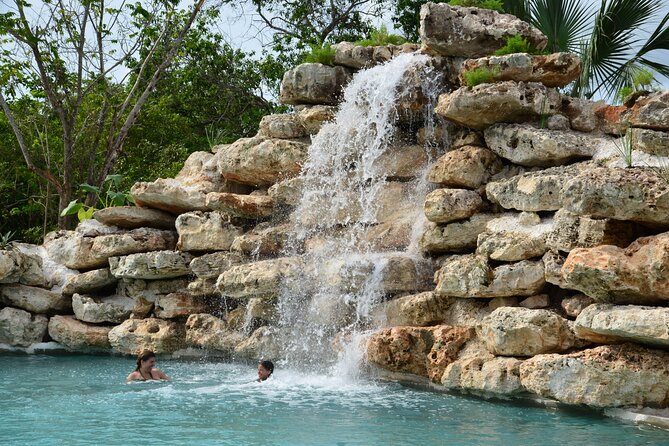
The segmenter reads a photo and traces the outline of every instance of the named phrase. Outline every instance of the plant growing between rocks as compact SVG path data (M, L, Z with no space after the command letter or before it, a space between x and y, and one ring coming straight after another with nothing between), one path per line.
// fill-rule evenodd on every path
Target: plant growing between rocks
M473 87L480 84L489 83L493 82L496 76L499 75L500 71L499 67L490 68L486 67L479 67L470 71L464 72L462 75L467 86L469 87Z
M630 127L628 127L626 132L621 138L620 144L614 140L614 143L616 150L624 162L626 167L628 168L632 167L633 163L633 149L632 132Z
M312 51L306 55L303 62L310 63L319 63L325 65L334 65L335 54L336 52L334 48L328 43L321 46L317 45L310 45Z
M504 12L503 4L501 0L452 0L447 3L452 6L477 7L483 9L487 9L494 10L500 12Z
M515 35L507 38L505 46L504 46L493 53L497 56L501 56L509 54L521 53L525 53L533 55L541 54L545 54L545 52L539 50L532 45L528 40L523 37L519 35Z
M7 250L12 249L13 245L14 242L17 241L15 237L16 237L16 231L8 231L4 233L0 233L0 250Z
M95 210L118 206L136 205L133 198L129 193L117 191L122 181L122 175L108 175L105 179L101 188L87 184L81 184L80 189L87 193L92 193L97 194L99 207L89 206L81 202L77 199L71 201L65 209L61 212L61 216L76 214L80 222L91 218Z
M373 46L400 45L408 41L399 35L389 33L387 28L385 25L381 25L378 29L373 29L370 33L370 37L366 39L360 40L355 42L355 45L366 47ZM333 53L333 59L334 57L334 51Z
M626 97L634 93L646 90L652 90L657 82L653 73L646 69L641 68L634 72L629 82L629 85L624 86L619 89L616 95L616 100L623 102Z

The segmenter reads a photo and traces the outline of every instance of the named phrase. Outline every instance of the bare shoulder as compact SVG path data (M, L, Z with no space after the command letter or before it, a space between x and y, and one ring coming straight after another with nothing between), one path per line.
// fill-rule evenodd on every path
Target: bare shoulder
M130 373L126 379L126 383L127 382L135 380L142 380L143 378L139 372L137 371L132 371L134 372Z
M165 380L170 380L170 378L163 372L159 369L158 368L154 368L151 373L154 378Z

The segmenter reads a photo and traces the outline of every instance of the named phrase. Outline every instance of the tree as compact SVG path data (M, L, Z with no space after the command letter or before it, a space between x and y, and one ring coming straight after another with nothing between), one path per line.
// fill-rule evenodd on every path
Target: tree
M154 0L131 4L123 3L117 8L101 0L44 0L40 11L34 11L25 0L14 0L13 9L0 15L0 37L4 39L0 57L0 104L12 129L27 168L49 183L59 196L58 210L67 206L80 182L85 181L99 187L112 170L123 149L124 143L140 112L162 75L176 55L180 45L204 6L205 0L199 0L187 10L179 10L176 1ZM25 138L29 123L22 121L17 104L26 97L31 98L41 114L55 118L59 125L56 144L39 144L40 152ZM127 86L123 80L132 74L136 81ZM127 70L128 63L135 60L132 72ZM59 226L70 223L60 217ZM88 196L90 202L97 197ZM141 48L149 48L141 54Z

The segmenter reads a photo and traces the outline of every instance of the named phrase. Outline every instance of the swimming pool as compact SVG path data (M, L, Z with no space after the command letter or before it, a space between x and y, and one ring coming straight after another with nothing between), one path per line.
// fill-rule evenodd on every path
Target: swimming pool
M256 383L255 365L160 359L158 366L174 379L167 383L146 382L126 385L123 380L134 367L133 358L94 356L0 355L0 444L25 445L329 445L563 445L567 444L598 445L623 444L628 445L669 444L669 431L630 424L588 412L553 410L424 391L389 383L344 379L327 375L326 370L315 370L307 374L279 368L268 382Z

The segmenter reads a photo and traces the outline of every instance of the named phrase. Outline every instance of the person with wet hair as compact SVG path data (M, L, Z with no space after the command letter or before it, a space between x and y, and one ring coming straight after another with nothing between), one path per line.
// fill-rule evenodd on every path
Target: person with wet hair
M135 371L129 374L125 382L136 381L159 380L169 380L169 377L159 369L155 367L156 361L156 354L150 350L143 350L138 356L136 364L137 364Z
M272 361L267 360L263 360L258 363L258 367L257 371L258 373L258 377L257 382L261 382L267 380L272 374L274 370L274 365Z

